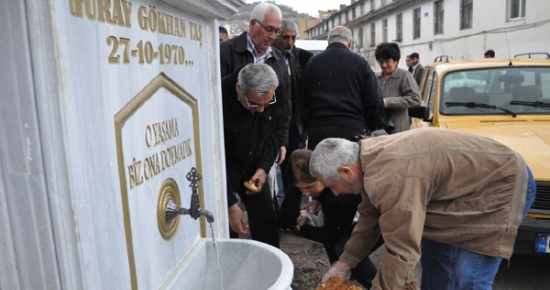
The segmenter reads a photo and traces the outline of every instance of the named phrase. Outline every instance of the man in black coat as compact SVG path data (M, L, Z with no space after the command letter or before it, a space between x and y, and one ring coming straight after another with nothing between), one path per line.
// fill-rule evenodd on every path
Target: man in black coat
M328 39L329 46L323 51L310 58L303 73L301 84L300 102L305 108L304 124L308 132L308 149L314 149L317 144L325 138L338 137L353 140L355 136L363 134L367 131L375 131L384 118L384 108L383 95L371 67L363 57L351 51L352 39L351 31L347 27L339 26L330 31Z
M288 20L282 20L282 31L275 41L274 46L282 52L286 62L291 91L292 116L289 127L289 138L288 147L286 151L286 157L281 165L281 172L284 185L284 199L281 208L281 227L290 229L297 234L296 220L300 213L300 208L302 197L302 192L292 184L290 180L293 173L288 169L289 164L288 159L295 150L301 148L305 148L305 141L306 137L300 116L304 113L298 102L299 86L302 73L302 68L305 67L305 63L301 64L298 57L293 53L296 51L301 51L302 58L306 58L309 53L310 57L312 54L305 50L295 50L294 46L296 39L298 27L295 22Z
M223 105L226 160L226 170L228 182L228 211L232 238L248 232L248 224L243 213L237 204L238 200L234 193L239 195L247 210L252 239L278 247L278 233L270 189L266 182L266 177L278 154L287 142L291 108L289 97L289 81L284 58L280 51L270 48L281 30L281 10L271 3L264 2L257 5L252 12L248 31L221 44L220 49ZM273 98L276 102L268 106L250 102L249 92L245 91L241 96L236 90L237 76L242 67L252 63L269 65L277 75L278 81ZM251 181L258 187L257 191L247 190L243 185L243 181ZM278 160L283 161L284 153ZM243 98L249 102L242 102Z

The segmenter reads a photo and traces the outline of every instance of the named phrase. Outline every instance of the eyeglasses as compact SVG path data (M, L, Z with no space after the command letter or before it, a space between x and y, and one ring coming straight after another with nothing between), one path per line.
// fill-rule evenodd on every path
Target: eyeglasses
M273 33L277 36L279 36L281 34L282 30L280 29L275 29L274 27L270 26L265 26L259 21L255 19L254 19L257 23L269 33Z
M261 107L266 108L270 105L275 104L277 100L276 101L276 96L274 92L272 100L265 104L259 104L253 103L251 104L248 100L248 98L243 95L242 96L245 100L246 103L249 108L259 108Z

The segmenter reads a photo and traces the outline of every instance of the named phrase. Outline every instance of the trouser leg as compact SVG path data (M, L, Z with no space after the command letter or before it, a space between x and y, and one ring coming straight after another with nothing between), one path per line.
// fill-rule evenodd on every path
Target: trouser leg
M275 217L275 215L270 188L267 184L264 184L261 191L255 194L247 195L244 192L244 186L239 194L246 208L250 230L251 238L255 240L269 244L276 247L279 247L279 243L278 232Z
M454 289L459 290L465 290L469 289L476 290L491 290L493 282L498 271L502 258L483 255L471 252L462 248L458 248L456 258L456 268L455 272L456 280Z
M455 247L441 243L426 238L422 238L422 254L421 258L422 270L422 277L421 281L422 289L444 290L449 289L454 289L454 261L458 247Z

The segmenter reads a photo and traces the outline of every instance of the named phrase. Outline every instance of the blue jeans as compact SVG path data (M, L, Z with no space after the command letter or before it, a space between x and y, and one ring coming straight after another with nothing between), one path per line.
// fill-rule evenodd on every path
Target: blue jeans
M492 285L499 268L502 258L477 254L461 248L444 244L423 237L422 242L422 255L421 260L423 273L421 284L422 289L433 290L492 289ZM534 201L536 194L536 185L531 170L527 166L528 176L528 184L526 197L526 201L523 213L523 219L531 207Z

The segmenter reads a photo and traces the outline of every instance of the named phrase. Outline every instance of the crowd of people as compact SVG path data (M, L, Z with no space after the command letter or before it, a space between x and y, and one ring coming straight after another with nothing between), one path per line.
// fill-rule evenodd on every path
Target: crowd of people
M406 56L408 71L397 67L402 54L397 43L383 43L376 46L375 57L382 71L376 74L364 58L350 50L354 41L351 30L341 25L328 32L327 49L315 55L294 46L298 31L296 23L283 19L280 9L272 3L262 2L252 10L248 31L230 39L226 30L220 27L220 63L226 160L228 214L231 237L249 233L252 239L279 247L279 230L288 229L301 236L324 244L331 266L322 281L349 274L365 287L375 289L395 289L404 287L415 264L420 260L423 266L422 286L426 289L490 289L501 259L510 257L518 227L534 199L535 187L531 172L519 154L492 140L444 129L411 129L408 109L421 106L419 88L424 72L417 52ZM285 197L280 207L266 179L274 164L281 165ZM375 268L367 255L385 243L381 269ZM321 223L313 224L311 215L317 215L322 210ZM310 197L312 201L302 206L302 195Z

